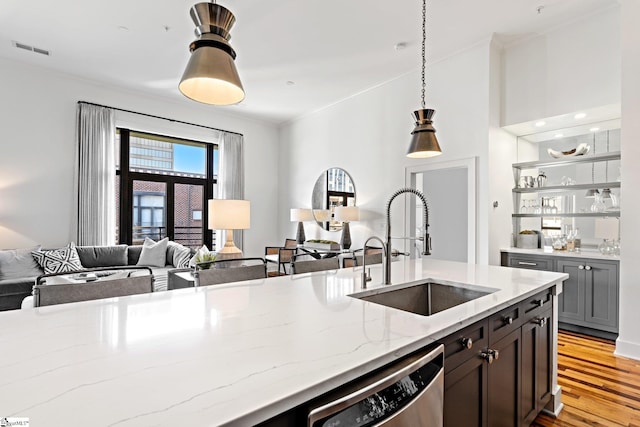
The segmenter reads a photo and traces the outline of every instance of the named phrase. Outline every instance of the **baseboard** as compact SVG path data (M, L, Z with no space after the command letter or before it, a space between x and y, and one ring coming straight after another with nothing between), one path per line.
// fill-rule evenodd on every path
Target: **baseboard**
M562 398L562 390L560 386L556 386L552 394L551 398L549 402L542 411L542 412L555 418L557 418L561 412L564 406L561 400Z
M560 330L564 330L604 339L614 341L618 338L618 334L613 332L604 331L586 327L570 324L559 322L558 326Z
M637 360L640 360L640 344L627 341L623 340L619 337L616 341L616 347L614 353L616 356L620 356L629 358Z

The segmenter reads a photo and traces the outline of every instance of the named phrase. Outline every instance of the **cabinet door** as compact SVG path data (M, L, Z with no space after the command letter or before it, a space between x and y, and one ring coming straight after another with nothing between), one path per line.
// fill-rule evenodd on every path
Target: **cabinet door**
M445 374L444 415L444 427L487 427L487 377L488 373L487 362L476 352L477 356L471 358L454 369Z
M522 421L522 426L529 426L548 402L551 396L552 380L552 332L552 311L548 310L543 313L525 322L522 327Z
M488 402L488 425L492 427L512 427L520 424L520 414L521 354L521 331L519 327L495 343L491 345L491 349L498 352L499 357L488 365L488 392L487 396Z
M585 270L578 267L586 265L581 261L563 260L557 260L558 271L569 275L569 278L563 282L563 290L558 299L559 305L559 321L563 322L572 323L572 321L584 321L585 317Z
M585 270L586 282L585 321L593 325L594 328L601 329L605 329L612 332L617 332L618 322L618 264L601 262L593 262L587 260L584 265L591 269Z

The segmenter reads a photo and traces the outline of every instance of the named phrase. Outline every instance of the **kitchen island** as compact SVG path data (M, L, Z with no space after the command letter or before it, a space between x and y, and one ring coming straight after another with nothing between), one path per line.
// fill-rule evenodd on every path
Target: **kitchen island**
M486 317L549 288L560 289L566 274L422 259L392 263L392 286L431 279L492 293L430 316L422 316L347 296L361 290L361 269L346 269L142 295L0 313L0 417L28 417L34 426L174 426L255 425L447 336ZM381 265L371 266L370 290L382 286ZM559 393L554 374L554 394Z

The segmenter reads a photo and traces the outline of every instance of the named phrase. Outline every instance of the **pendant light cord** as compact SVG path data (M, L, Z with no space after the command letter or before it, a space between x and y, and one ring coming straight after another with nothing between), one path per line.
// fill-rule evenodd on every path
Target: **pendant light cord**
M422 82L421 101L422 109L426 108L425 98L426 78L426 71L425 73L426 65L426 0L423 0L422 13L422 76L421 74Z
M593 140L594 152L594 156L596 153L596 135L594 131L593 136ZM596 183L595 182L595 180L594 176L595 176L594 172L594 168L595 162L592 162L592 184Z

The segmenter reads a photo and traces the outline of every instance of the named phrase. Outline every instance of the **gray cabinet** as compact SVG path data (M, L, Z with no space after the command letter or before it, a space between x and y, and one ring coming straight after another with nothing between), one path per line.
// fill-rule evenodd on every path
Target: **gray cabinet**
M618 262L611 262L588 259L579 259L575 260L557 260L557 271L569 274L569 279L563 284L563 292L559 297L559 321L568 324L614 333L618 332L619 279Z
M502 252L501 265L511 267L561 272L568 274L569 278L563 282L563 290L558 299L558 319L560 328L611 339L618 333L619 281L619 261L588 258L533 254L525 254L517 252Z

